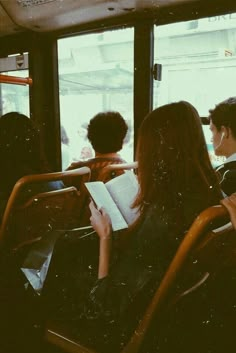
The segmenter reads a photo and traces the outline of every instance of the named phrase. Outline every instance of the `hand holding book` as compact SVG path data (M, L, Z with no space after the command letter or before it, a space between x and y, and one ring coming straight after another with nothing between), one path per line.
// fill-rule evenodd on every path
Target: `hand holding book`
M92 200L89 205L91 213L91 224L99 237L100 238L99 255L98 277L99 279L103 278L107 276L109 271L109 267L111 248L111 233L112 231L110 219L108 215L103 208L98 211L94 204Z
M89 206L91 213L90 221L92 226L97 233L98 235L101 239L106 239L110 237L112 231L110 218L109 216L104 209L105 208L101 208L99 211L95 206L93 201L91 201L89 205Z
M105 184L101 181L85 183L85 184L97 207L99 208L104 207L105 211L109 214L111 221L113 231L114 231L126 228L136 220L139 214L139 212L131 207L134 200L137 194L139 187L136 177L133 172L129 171L111 180Z

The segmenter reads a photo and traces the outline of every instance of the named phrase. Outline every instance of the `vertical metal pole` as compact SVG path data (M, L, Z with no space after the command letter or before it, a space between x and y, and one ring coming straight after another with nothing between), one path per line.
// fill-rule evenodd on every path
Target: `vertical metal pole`
M57 40L46 35L37 34L30 51L29 56L29 63L30 75L33 79L33 84L30 90L30 108L33 119L36 121L40 128L42 141L47 161L49 162L49 165L53 171L60 170L61 166L61 155L60 132L59 100L58 74L57 47Z
M152 110L153 96L153 77L152 73L153 63L153 45L154 41L153 36L153 26L152 21L139 21L135 26L134 53L134 133L135 139L134 143L135 149L137 142L137 133L140 125L145 116Z

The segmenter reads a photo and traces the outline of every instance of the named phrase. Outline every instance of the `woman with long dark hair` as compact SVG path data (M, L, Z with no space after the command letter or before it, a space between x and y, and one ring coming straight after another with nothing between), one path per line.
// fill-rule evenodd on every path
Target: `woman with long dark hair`
M129 230L127 246L120 256L114 260L112 249L112 227L105 209L97 210L94 204L90 204L91 214L91 223L99 238L98 274L96 283L90 283L86 290L80 274L79 266L74 266L67 282L63 282L65 267L61 265L61 273L56 266L55 258L60 256L55 252L52 264L55 270L54 275L49 271L48 283L52 280L51 285L45 287L45 297L51 287L51 299L46 306L54 312L55 317L68 320L71 324L71 330L75 337L101 352L117 352L124 346L135 327L152 295L160 282L185 233L197 215L204 209L220 202L221 195L216 176L210 162L203 134L199 116L195 108L189 103L182 101L163 106L148 114L141 125L139 132L137 152L138 170L138 178L140 189L134 204L140 211L140 216L138 220ZM59 291L62 299L52 308L53 296L58 298ZM60 289L56 295L55 289L58 285ZM60 254L66 250L62 245L63 250Z

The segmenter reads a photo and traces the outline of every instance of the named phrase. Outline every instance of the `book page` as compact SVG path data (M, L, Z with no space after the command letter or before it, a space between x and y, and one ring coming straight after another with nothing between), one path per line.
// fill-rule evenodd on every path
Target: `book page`
M125 173L107 182L105 185L126 221L129 225L133 223L138 217L139 213L137 209L133 209L129 206L131 206L138 192L139 188L137 178L132 171L126 171Z
M113 231L119 230L122 229L129 227L128 226L125 220L116 205L111 196L106 188L104 183L102 182L97 181L93 182L84 183L87 188L94 201L97 206L98 209L102 207L104 207L104 208L110 217Z

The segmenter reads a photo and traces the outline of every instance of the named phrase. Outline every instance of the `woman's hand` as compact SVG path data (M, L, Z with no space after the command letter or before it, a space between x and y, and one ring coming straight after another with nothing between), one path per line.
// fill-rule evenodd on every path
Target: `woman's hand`
M228 197L227 197L220 201L222 205L225 206L228 211L230 215L231 221L233 225L233 226L236 230L236 192Z
M109 271L109 266L111 250L111 237L112 229L110 219L108 215L104 209L97 210L92 200L89 205L91 213L90 221L94 229L97 233L100 239L99 256L98 277L99 279L103 278L107 276Z
M90 210L91 212L91 216L90 218L91 224L97 233L101 240L103 239L107 239L111 237L112 230L111 223L110 219L103 207L99 210L96 208L93 201L91 201L89 205Z

